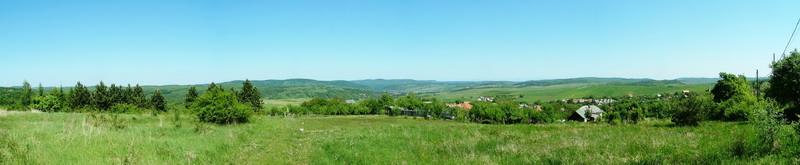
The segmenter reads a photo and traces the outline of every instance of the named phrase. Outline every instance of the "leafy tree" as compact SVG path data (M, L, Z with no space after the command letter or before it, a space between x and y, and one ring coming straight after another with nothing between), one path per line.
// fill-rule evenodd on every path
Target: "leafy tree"
M751 87L747 81L745 76L741 75L737 76L732 74L728 74L724 72L719 73L721 79L717 83L711 91L714 96L713 100L716 102L722 102L732 98L738 96L752 97Z
M746 77L742 75L736 76L732 74L727 74L723 72L720 75L721 80L719 80L711 92L714 96L713 100L719 103L718 109L710 114L710 119L719 119L733 121L740 121L747 120L752 115L756 99L751 90L750 83L747 82Z
M377 114L384 108L379 102L377 99L369 98L371 99L367 99L359 101L357 104L366 108L367 110L368 111L364 113L373 114Z
M23 85L20 95L20 104L25 107L26 107L32 103L33 96L32 95L32 90L30 85L26 80L25 82L24 80Z
M238 93L239 97L239 98L242 103L249 104L253 107L258 109L262 108L261 94L260 93L256 87L252 85L250 81L247 78L243 84L242 91Z
M239 103L236 95L231 92L225 92L218 88L214 87L200 96L191 107L196 113L199 120L203 122L206 122L222 124L226 124L242 122L247 122L252 112L252 108L244 104Z
M789 53L791 54L787 57L772 63L770 66L772 70L771 76L769 80L770 88L767 89L766 96L772 98L776 101L782 104L791 106L784 112L786 117L797 121L797 115L800 114L800 53L796 50Z
M68 105L62 100L58 97L54 95L48 95L44 96L39 96L35 97L37 104L33 105L34 108L44 111L48 112L52 112L65 111L68 107ZM58 90L54 90L52 91L56 91Z
M151 102L151 107L159 111L164 112L166 111L166 103L164 97L159 89L158 89L154 91L153 95L151 95L150 104Z
M390 107L395 105L395 103L394 98L391 96L387 94L383 94L379 100L378 101L382 108L383 109L379 110L379 113L385 113L392 109Z
M111 100L109 96L108 90L104 83L101 81L96 87L95 85L95 90L91 95L92 105L96 108L100 110L106 111L107 110L111 107Z
M189 108L191 104L195 101L198 96L198 94L196 88L193 86L192 85L189 89L189 90L185 97L185 101L184 104L186 108Z

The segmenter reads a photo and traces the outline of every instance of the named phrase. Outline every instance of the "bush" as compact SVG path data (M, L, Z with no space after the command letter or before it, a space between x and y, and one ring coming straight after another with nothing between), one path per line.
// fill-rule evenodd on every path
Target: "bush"
M691 96L687 98L682 99L676 103L676 112L673 117L672 121L677 125L682 126L695 126L699 125L699 122L705 119L704 110L713 109L711 101L708 96L699 95L695 96Z
M781 111L783 108L778 105L777 102L769 101L757 103L754 116L751 121L758 129L757 135L760 140L758 144L761 150L761 153L775 153L779 151L780 147L781 139L786 136L781 134L781 129L784 125L784 121L782 120Z
M607 114L605 121L612 125L617 125L622 124L622 117L620 113L618 112L613 112L613 111Z
M63 101L57 97L52 95L48 95L46 96L38 96L34 98L34 102L36 102L36 104L30 105L35 109L37 109L48 112L65 111L70 111L66 108L69 106Z
M250 116L253 112L253 108L247 105L239 103L235 94L231 92L226 92L216 88L205 93L194 102L191 107L195 112L200 122L204 122L222 124L226 124L243 122L247 122Z

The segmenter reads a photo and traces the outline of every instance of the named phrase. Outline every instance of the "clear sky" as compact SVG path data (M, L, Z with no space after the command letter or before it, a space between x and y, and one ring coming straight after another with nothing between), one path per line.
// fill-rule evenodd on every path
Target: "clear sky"
M73 86L77 80L92 85L102 80L107 83L156 85L218 82L248 78L252 80L302 78L323 80L390 79L410 79L451 81L502 80L514 81L582 77L613 77L671 79L682 77L716 77L720 71L754 76L757 68L766 76L773 53L781 54L800 14L800 1L762 1L740 0L703 1L687 0L602 0L523 0L519 1L419 0L360 0L202 1L198 0L176 1L82 1L0 0L0 86L19 86L23 80L47 86ZM790 45L790 50L800 46L799 41Z

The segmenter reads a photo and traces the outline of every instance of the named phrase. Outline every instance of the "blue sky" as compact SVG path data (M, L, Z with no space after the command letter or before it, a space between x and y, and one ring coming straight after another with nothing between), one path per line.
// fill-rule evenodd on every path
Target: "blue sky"
M800 14L800 1L646 1L638 0L614 1L526 0L522 1L414 0L353 0L219 1L72 1L0 0L0 86L19 86L23 80L48 86L73 85L78 81L93 85L102 80L107 83L159 85L209 83L249 78L257 80L272 79L305 78L324 80L348 80L381 78L455 81L498 80L514 81L582 77L615 77L669 79L681 77L716 77L720 71L754 76L757 68L766 76L773 53L780 55ZM789 49L800 46L796 41Z

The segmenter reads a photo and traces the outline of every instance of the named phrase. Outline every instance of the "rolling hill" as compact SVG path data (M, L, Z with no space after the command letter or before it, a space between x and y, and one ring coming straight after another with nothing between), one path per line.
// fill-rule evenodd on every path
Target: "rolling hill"
M593 84L616 83L625 83L636 82L647 81L651 81L654 79L639 79L617 78L607 78L587 77L582 78L559 79L545 80L539 80L527 81L514 84L514 85L519 87L536 86L551 86L555 85L576 84Z

